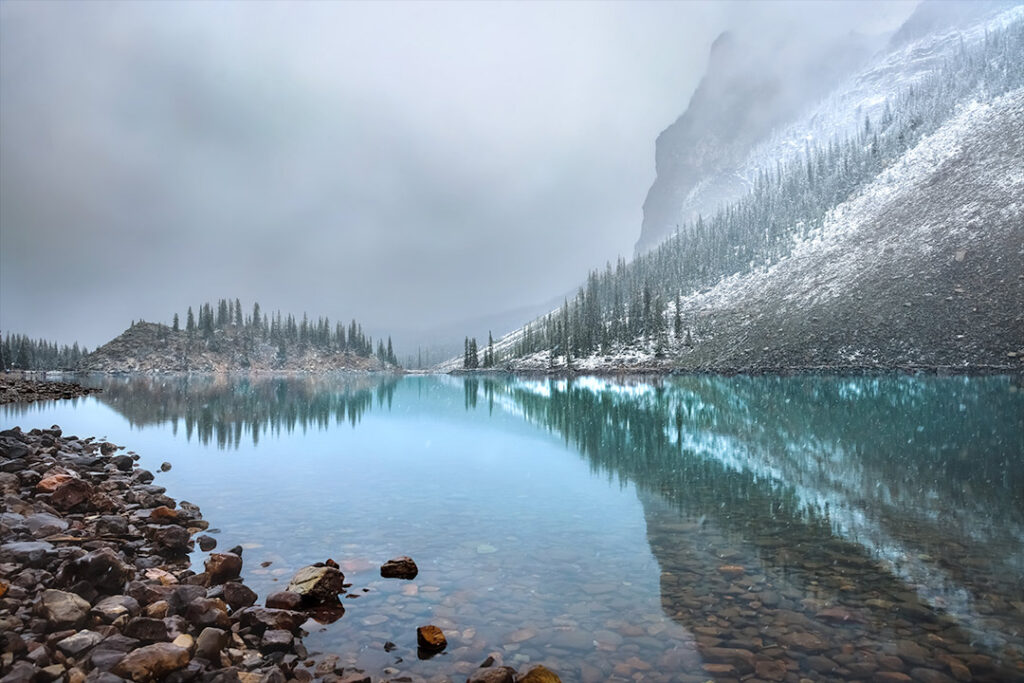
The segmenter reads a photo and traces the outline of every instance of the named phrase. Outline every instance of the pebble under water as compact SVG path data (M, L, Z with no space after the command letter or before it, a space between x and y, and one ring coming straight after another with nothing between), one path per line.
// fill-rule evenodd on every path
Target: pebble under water
M151 471L167 460L173 468L156 476L171 496L200 505L221 550L242 544L245 582L262 596L284 588L297 568L333 557L351 583L340 619L309 623L305 646L391 679L463 680L489 655L519 669L542 662L567 681L696 681L717 680L1024 681L1024 396L1019 377L711 377L548 380L498 377L199 377L84 378L104 392L72 401L0 406L3 425L29 428L59 424L66 433L102 437L136 450ZM444 653L420 660L416 646L416 626L439 625L449 640ZM415 580L382 579L378 567L398 555L412 555L420 569Z

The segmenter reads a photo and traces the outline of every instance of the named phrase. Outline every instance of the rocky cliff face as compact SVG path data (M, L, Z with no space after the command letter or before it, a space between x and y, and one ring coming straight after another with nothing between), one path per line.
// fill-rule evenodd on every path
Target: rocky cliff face
M396 367L384 363L374 356L364 356L349 352L328 351L310 346L303 348L295 344L286 349L282 357L280 347L258 338L254 339L241 330L217 328L209 338L198 332L191 335L182 330L175 331L163 325L142 322L132 325L128 330L84 358L79 370L102 372L218 372L245 371L302 371L306 372L339 371L371 372L392 370Z
M656 145L656 179L643 204L643 223L635 252L643 254L697 215L707 216L749 190L758 172L803 153L805 142L825 143L834 136L844 136L863 123L864 117L879 117L888 96L927 76L939 66L944 56L960 48L963 40L984 40L985 22L1021 3L1008 0L953 2L924 1L891 38L851 34L839 40L815 42L812 35L781 44L766 44L756 37L723 35L713 44L706 73L683 115L659 136Z
M773 130L791 121L813 102L822 97L835 82L860 67L878 46L878 39L852 34L837 42L806 47L803 43L761 44L726 32L712 44L707 71L683 115L657 137L656 145L656 179L644 201L642 231L636 246L638 254L657 245L683 222L713 211L718 205L739 195L747 186L735 172L756 144L767 138ZM701 183L716 185L699 197L694 191Z

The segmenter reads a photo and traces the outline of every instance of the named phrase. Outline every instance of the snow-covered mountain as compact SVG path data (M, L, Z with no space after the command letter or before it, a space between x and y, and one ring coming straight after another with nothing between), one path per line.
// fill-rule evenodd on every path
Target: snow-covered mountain
M657 177L644 203L644 218L636 252L648 251L681 226L701 215L707 216L751 190L760 171L802 156L808 143L822 143L854 133L866 118L879 120L898 95L934 74L950 56L983 42L988 34L1024 18L1024 6L1014 2L953 2L929 0L922 4L891 39L852 34L840 41L806 47L804 38L787 45L762 45L724 35L712 47L708 70L684 114L658 137L656 152Z
M721 153L724 165L691 184L692 176L679 177L676 189L686 195L677 212L696 211L698 219L673 218L680 227L653 249L613 268L593 271L575 298L497 342L493 355L500 366L526 370L674 369L728 371L824 368L883 368L1020 369L1024 360L1024 103L1024 5L1017 3L928 3L924 4L877 54L790 119L769 129L736 160L734 148Z

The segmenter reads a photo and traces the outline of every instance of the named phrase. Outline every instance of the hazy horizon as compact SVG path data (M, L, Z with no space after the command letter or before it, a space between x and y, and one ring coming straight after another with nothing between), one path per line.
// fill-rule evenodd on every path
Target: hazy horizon
M0 330L94 347L117 335L135 318L165 323L206 301L238 296L245 306L361 322L373 336L430 329L489 313L536 306L576 287L590 269L630 254L639 233L643 198L654 179L654 139L683 112L705 68L710 43L723 31L813 35L817 41L849 31L878 32L894 29L917 3L323 3L4 3L0 4Z

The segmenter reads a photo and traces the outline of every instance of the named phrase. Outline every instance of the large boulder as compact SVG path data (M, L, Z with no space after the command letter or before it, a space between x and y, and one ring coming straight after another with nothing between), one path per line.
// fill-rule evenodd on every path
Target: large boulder
M326 566L308 566L300 569L292 579L286 590L300 595L304 603L311 604L320 604L338 601L338 594L343 592L344 575L338 568Z

